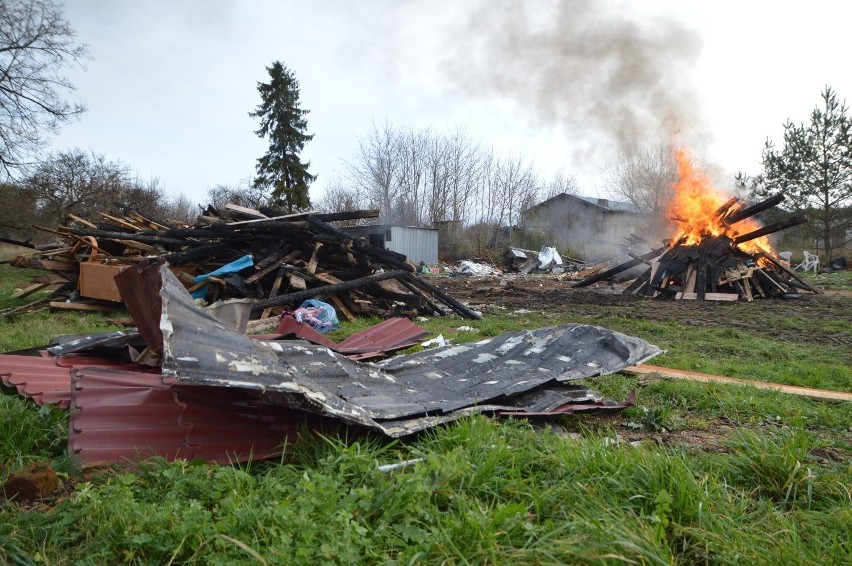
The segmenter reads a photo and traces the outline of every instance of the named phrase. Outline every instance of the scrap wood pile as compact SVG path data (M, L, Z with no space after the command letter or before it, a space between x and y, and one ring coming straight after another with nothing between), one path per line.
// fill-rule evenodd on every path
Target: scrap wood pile
M165 260L193 295L210 303L223 299L246 298L255 300L251 318L267 318L285 310L296 309L304 300L319 297L333 303L337 311L350 320L359 315L428 314L442 315L447 309L469 319L480 316L416 275L416 269L405 256L367 243L330 224L334 221L376 217L379 211L369 210L325 214L305 213L269 217L258 211L230 204L219 210L209 206L193 225L180 225L148 217L125 206L119 212L103 213L97 224L72 215L67 225L55 229L39 228L60 236L63 242L52 249L13 259L12 266L47 270L51 274L39 277L17 297L43 288L56 287L50 298L19 307L5 314L15 314L43 306L89 310L114 310L120 298L111 278L127 266L142 261Z
M817 294L818 291L801 278L780 258L766 247L748 244L769 234L806 222L806 216L793 216L782 221L741 233L736 230L736 224L775 206L784 199L780 194L745 208L736 196L723 204L713 215L714 231L701 231L698 235L683 231L665 245L642 255L632 255L633 259L589 276L573 286L583 287L606 280L644 264L648 267L622 292L639 296L722 301L751 300L757 298L799 298L801 291Z

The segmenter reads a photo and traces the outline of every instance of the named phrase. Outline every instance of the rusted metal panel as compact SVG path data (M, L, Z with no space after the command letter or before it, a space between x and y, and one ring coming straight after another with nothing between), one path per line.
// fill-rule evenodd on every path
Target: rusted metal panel
M368 352L391 352L417 344L430 333L426 330L416 325L406 318L396 318L388 319L374 326L354 334L345 339L337 345L337 351L344 353Z
M140 333L153 353L159 357L162 353L162 335L159 327L162 305L160 297L161 279L160 271L162 263L157 262L135 264L131 269L127 269L116 277L115 281L124 302Z

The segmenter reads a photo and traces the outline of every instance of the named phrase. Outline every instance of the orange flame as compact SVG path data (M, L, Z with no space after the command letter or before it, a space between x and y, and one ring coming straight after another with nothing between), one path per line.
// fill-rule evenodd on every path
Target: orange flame
M730 198L714 186L707 175L693 165L692 158L687 149L679 148L676 153L677 179L674 185L674 197L668 206L667 212L669 216L679 222L679 231L674 240L685 245L698 245L704 238L724 235L730 238L759 229L761 225L750 219L745 219L733 225L729 225L723 221L726 214L719 215L718 211ZM772 249L767 236L761 237L736 246L747 253L761 253ZM737 209L736 204L729 212Z

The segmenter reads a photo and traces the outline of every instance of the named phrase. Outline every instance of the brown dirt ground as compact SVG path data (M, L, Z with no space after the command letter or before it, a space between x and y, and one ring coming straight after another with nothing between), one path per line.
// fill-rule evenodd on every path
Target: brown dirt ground
M473 308L487 312L497 306L512 310L526 309L531 311L583 316L595 316L606 315L657 321L677 321L703 327L719 327L758 332L764 335L813 343L840 345L852 345L852 334L828 330L824 332L815 331L812 327L800 330L795 324L772 324L771 321L818 318L823 321L847 322L852 320L852 293L836 291L813 295L804 293L800 299L757 299L751 302L731 302L654 299L620 294L625 285L604 283L581 289L573 289L574 281L560 279L551 275L503 275L490 277L461 277L443 278L435 281L444 291Z

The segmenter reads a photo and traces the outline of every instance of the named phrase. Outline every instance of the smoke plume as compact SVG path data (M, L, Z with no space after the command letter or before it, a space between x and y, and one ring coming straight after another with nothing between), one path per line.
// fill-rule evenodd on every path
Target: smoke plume
M671 17L631 14L626 4L595 0L552 0L546 1L486 0L470 10L457 35L463 46L444 67L452 83L469 96L479 98L497 95L514 100L518 111L538 127L557 126L580 148L575 158L590 158L604 147L607 153L626 151L644 145L666 143L678 132L697 130L697 97L689 74L700 52L701 45L698 36Z

